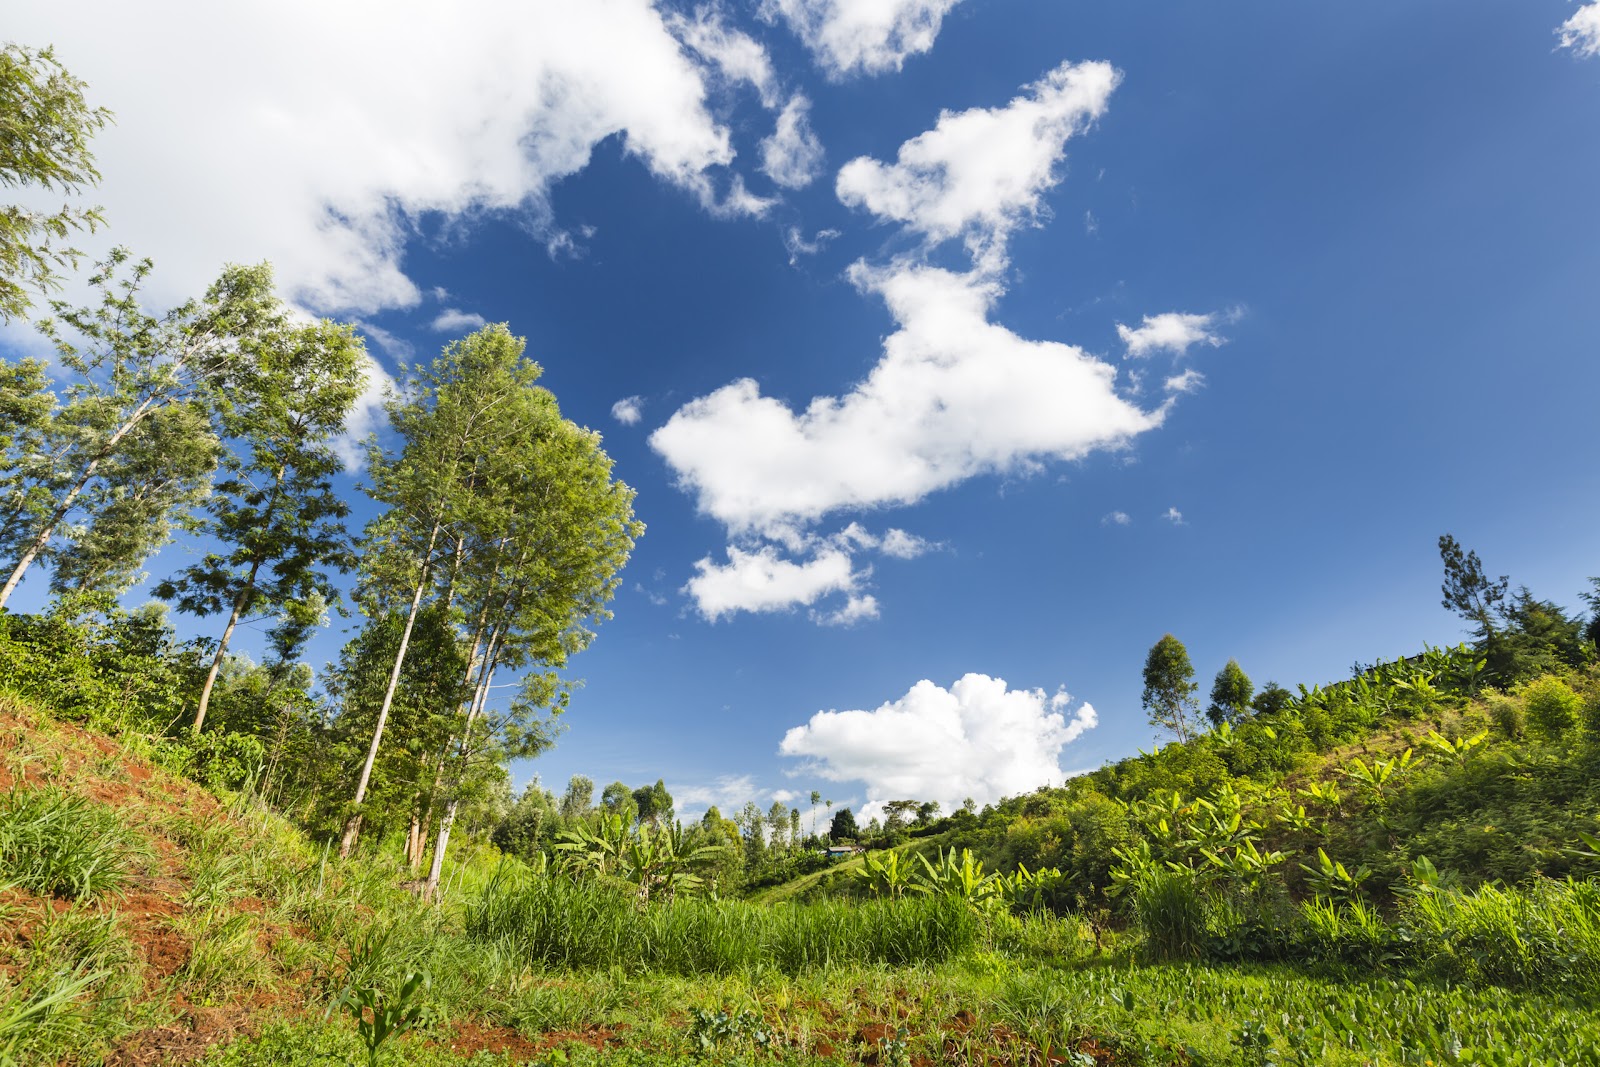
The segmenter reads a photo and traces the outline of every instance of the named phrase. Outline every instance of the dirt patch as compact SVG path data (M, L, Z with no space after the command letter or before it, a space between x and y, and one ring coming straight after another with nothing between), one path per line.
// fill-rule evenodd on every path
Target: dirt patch
M190 1008L178 1025L141 1030L123 1041L106 1061L107 1067L153 1067L158 1064L181 1064L199 1059L211 1047L255 1034L256 1029L247 1011L240 1006L206 1008Z
M471 1056L481 1051L507 1055L515 1062L530 1060L539 1054L540 1048L519 1031L508 1027L486 1027L467 1019L453 1023L453 1033L448 1040L436 1040L429 1043L437 1047L446 1047L465 1056Z

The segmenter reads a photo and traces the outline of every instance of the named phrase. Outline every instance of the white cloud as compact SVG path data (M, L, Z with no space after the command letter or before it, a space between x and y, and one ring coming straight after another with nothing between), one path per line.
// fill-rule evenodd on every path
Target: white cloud
M668 785L668 791L673 796L675 808L680 818L689 821L691 815L696 819L711 806L717 806L722 816L731 818L750 800L760 801L767 792L758 787L751 775L721 775L709 783L673 783Z
M1119 448L1134 436L1161 423L1166 408L1146 412L1121 397L1114 388L1117 370L1076 347L1056 342L1026 340L989 320L989 310L1000 291L996 282L903 262L881 271L858 265L851 274L861 288L881 294L901 327L885 341L884 357L861 384L843 397L816 397L801 413L762 393L754 380L743 379L687 404L651 435L650 442L698 499L699 508L738 534L767 532L786 525L809 523L838 510L913 503L934 492L980 474L1024 470L1047 458L1076 459L1097 450Z
M21 4L8 9L6 33L15 40L52 43L67 66L91 86L90 100L113 107L117 120L94 141L109 237L157 260L156 301L199 293L225 262L272 261L286 294L318 310L364 313L417 303L422 293L404 271L403 254L416 215L436 212L460 221L486 211L515 211L537 228L550 223L547 193L555 182L584 168L596 144L613 136L656 177L687 190L716 213L756 213L764 207L724 170L734 157L729 132L709 110L706 72L683 50L650 0L483 0L468 11L423 0L356 0L332 5L309 0L248 0L209 7L203 19L178 0L132 4L89 0L76 4Z
M629 426L637 424L641 420L644 401L641 396L635 395L618 400L612 405L611 414L618 422Z
M816 255L831 240L840 236L840 231L832 229L824 229L818 232L809 241L805 237L803 231L797 227L791 226L784 231L784 245L789 254L789 262L791 266L796 265L801 256Z
M874 74L900 69L906 57L931 50L944 17L960 0L763 0L762 13L769 18L781 16L813 54L817 62L830 77L838 79L854 74Z
M811 613L812 620L820 625L849 627L859 622L878 618L880 614L878 602L875 597L869 594L859 595L851 594L843 606L831 612L815 611Z
M487 324L485 318L479 314L466 312L453 308L448 308L441 312L431 323L431 329L437 332L452 332L464 330L475 330Z
M924 539L918 536L897 528L891 528L885 533L880 547L883 553L894 558L910 560L922 555L931 550L934 546Z
M669 17L669 25L684 44L711 62L728 81L735 84L746 83L755 88L765 108L776 108L779 100L778 80L765 49L749 35L724 25L718 12L709 6L696 9L693 20L677 14Z
M1600 0L1580 7L1560 28L1560 47L1572 49L1575 54L1584 57L1600 57Z
M771 792L772 799L781 803L788 805L799 799L801 794L785 789L781 789Z
M885 801L906 798L937 801L950 811L969 796L981 805L1061 782L1065 776L1059 761L1061 751L1099 721L1093 707L1085 702L1069 720L1065 714L1071 699L1064 693L1049 695L1042 690L1009 690L1004 680L970 672L947 689L923 679L902 696L873 710L818 711L807 724L787 730L779 754L808 761L807 770L833 782L864 781L868 802L860 818L871 818Z
M822 170L824 151L809 123L809 99L797 93L787 104L777 119L775 132L761 142L762 170L778 185L791 189L798 189L810 184Z
M822 550L807 562L797 563L781 557L773 546L762 546L752 551L729 545L727 565L719 565L707 557L695 563L697 573L682 590L693 598L700 613L710 621L742 611L761 613L787 610L797 605L810 605L833 593L853 593L865 575L856 571L847 552L832 548Z
M1130 516L1125 512L1118 510L1114 510L1103 517L1101 521L1101 525L1111 525L1126 526L1130 525L1132 521Z
M1184 393L1191 393L1201 388L1205 381L1204 374L1193 368L1185 368L1181 373L1167 378L1164 383L1164 389L1169 393L1179 394Z
M364 387L346 420L344 432L334 439L333 447L349 472L357 472L366 462L365 439L388 423L384 405L386 398L396 387L395 381L380 364L368 356L364 367ZM372 333L371 326L362 325L363 332Z
M1187 524L1180 510L1174 506L1170 506L1167 510L1161 517L1166 520L1177 526L1182 526Z
M1217 315L1170 312L1153 316L1144 316L1141 325L1135 329L1118 322L1116 329L1127 350L1127 357L1141 358L1159 351L1167 351L1182 357L1195 343L1217 347L1225 341L1215 333Z
M1003 107L941 113L934 128L902 144L893 165L861 156L839 170L835 191L844 204L866 210L882 219L897 221L935 243L964 235L978 263L994 271L1003 267L1003 246L1011 231L1039 218L1042 193L1059 181L1058 168L1067 141L1103 113L1120 76L1107 62L1064 63Z

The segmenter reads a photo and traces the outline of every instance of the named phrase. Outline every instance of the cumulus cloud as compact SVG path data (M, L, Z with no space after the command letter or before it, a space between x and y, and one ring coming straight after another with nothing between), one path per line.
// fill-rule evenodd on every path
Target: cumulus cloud
M637 424L641 420L644 401L641 396L635 395L620 399L612 405L611 414L618 422L629 426Z
M1130 525L1132 521L1130 516L1125 512L1118 510L1114 510L1103 517L1101 521L1101 525L1109 525L1126 526Z
M1187 525L1185 520L1181 511L1174 506L1170 506L1167 510L1161 517L1174 525L1178 526Z
M1215 331L1218 316L1211 314L1196 314L1169 312L1153 316L1145 315L1140 327L1134 328L1118 322L1116 328L1130 358L1142 358L1162 350L1180 356L1185 355L1190 347L1196 344L1219 346L1225 341Z
M1600 57L1600 0L1580 7L1559 29L1560 47L1570 49L1577 55L1583 57Z
M486 321L483 316L453 308L448 308L435 317L430 328L437 332L451 332L478 329L485 325Z
M789 610L797 605L811 605L831 593L853 593L867 575L857 572L848 553L832 547L819 552L812 558L800 563L783 558L773 546L761 546L749 551L730 545L727 564L717 564L707 556L695 564L697 572L683 589L694 601L699 612L710 622L741 611L759 613Z
M716 806L724 817L732 817L749 800L759 800L766 795L766 791L757 786L753 778L746 774L720 776L707 783L669 783L668 790L674 799L674 805L680 818L687 820L703 814L710 806Z
M805 724L788 730L779 747L780 755L805 760L805 769L833 782L865 782L868 802L862 816L870 818L890 799L938 800L948 811L970 796L981 805L1063 781L1060 752L1098 722L1094 707L1084 702L1068 719L1069 695L1059 692L1051 696L1042 690L1011 690L1004 680L970 672L946 689L926 680L920 681L903 696L871 710L819 711Z
M934 546L924 539L918 536L897 528L891 528L885 534L879 547L884 554L899 559L912 559L922 555L931 550Z
M778 117L774 134L761 142L762 169L777 185L796 190L810 184L822 170L824 155L822 145L811 128L808 117L810 102L804 95L796 94L788 103Z
M857 74L876 74L900 69L906 57L931 50L944 17L960 0L764 0L761 11L769 19L781 17L812 52L818 65L834 80Z
M778 80L766 51L761 44L743 32L727 27L716 8L702 7L696 10L692 19L681 15L671 15L669 22L673 30L684 44L713 64L723 77L733 84L747 83L756 90L764 106L775 109L779 101Z
M880 613L878 602L875 597L869 594L856 595L851 594L844 605L833 611L815 611L811 613L812 620L820 625L848 627L862 621L878 618Z
M1040 216L1042 193L1059 181L1058 168L1068 140L1103 114L1120 76L1107 62L1064 63L1003 107L941 113L935 127L904 143L892 165L864 157L850 161L838 173L835 192L845 205L863 209L884 220L896 221L934 243L964 236L978 263L994 270L1003 265L1003 245L1009 233Z
M1203 374L1193 368L1186 368L1177 375L1168 377L1164 383L1164 389L1169 393L1181 394L1197 391L1204 383L1205 379Z
M740 380L682 407L649 440L675 471L680 484L696 494L699 508L737 534L766 532L785 525L809 523L837 510L909 503L979 474L1026 469L1043 459L1075 459L1100 449L1114 449L1161 422L1166 408L1144 411L1116 393L1116 369L1072 345L1024 339L988 319L1000 287L982 278L903 262L879 271L858 265L851 274L860 287L883 296L900 328L885 341L884 357L863 382L843 397L817 397L798 413L776 398L763 396L755 380Z
M458 220L493 211L514 211L536 227L550 224L547 191L559 180L584 168L598 142L619 135L625 151L662 180L684 189L717 213L759 213L767 202L750 195L725 169L734 159L729 133L708 107L707 73L680 44L650 0L482 0L466 18L458 7L415 0L359 0L331 5L307 0L247 0L211 7L203 20L177 0L136 4L90 0L76 5L22 4L8 11L7 34L17 40L52 43L68 66L91 86L91 101L113 105L117 120L94 141L110 235L160 263L153 298L185 297L203 289L225 262L271 261L287 294L316 310L362 313L416 304L421 293L404 271L403 254L416 215L435 212Z

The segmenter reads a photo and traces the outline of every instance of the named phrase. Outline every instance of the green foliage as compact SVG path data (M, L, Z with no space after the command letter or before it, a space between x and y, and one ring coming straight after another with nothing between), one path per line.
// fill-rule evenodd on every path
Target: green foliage
M504 874L465 910L466 935L480 942L505 945L532 966L579 970L617 966L677 974L726 974L771 966L786 974L861 962L904 966L951 959L973 948L981 933L980 921L963 902L937 896L855 903L834 901L771 908L738 902L682 899L641 908L632 887L624 883L544 877L515 878Z
M425 971L409 972L393 994L372 985L347 986L330 1006L329 1013L340 1008L353 1016L357 1031L367 1051L369 1067L375 1067L380 1061L380 1055L387 1041L413 1028L424 1018L424 1009L418 994L425 994L431 980Z
M1169 632L1149 650L1143 672L1144 684L1142 703L1149 715L1152 727L1174 733L1180 742L1186 742L1194 733L1193 722L1195 707L1194 695L1198 688L1194 680L1194 671L1185 646Z
M129 878L139 854L137 842L111 809L53 787L39 789L15 788L0 797L0 868L12 883L36 893L76 900L96 900L121 890Z
M1230 659L1214 678L1207 715L1213 725L1239 722L1249 713L1254 692L1253 685L1236 660Z
M1152 865L1136 874L1129 897L1135 921L1144 937L1145 948L1154 958L1168 960L1200 958L1205 952L1207 943L1205 906L1199 879L1194 871L1185 867Z
M99 180L88 141L112 119L105 108L90 108L85 98L86 85L63 68L49 47L38 51L7 42L0 50L0 187L37 189L75 196ZM28 312L33 295L59 287L61 270L76 265L79 253L60 244L74 231L93 231L104 221L98 208L66 206L50 215L16 205L0 206L0 323L19 317Z
M1532 681L1521 687L1517 694L1521 697L1529 723L1544 736L1550 738L1560 738L1578 725L1583 700L1559 677L1545 676Z
M829 831L829 839L835 843L844 842L852 842L858 839L860 833L853 813L850 808L841 808L832 815Z

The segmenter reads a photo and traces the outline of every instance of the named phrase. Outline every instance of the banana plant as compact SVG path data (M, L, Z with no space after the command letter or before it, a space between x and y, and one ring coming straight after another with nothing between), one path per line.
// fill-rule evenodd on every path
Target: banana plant
M894 851L868 853L863 859L863 866L855 871L856 876L866 882L869 889L874 895L882 894L892 899L900 899L909 883L912 871L909 864L902 864L900 854Z
M913 876L912 891L932 895L946 895L959 898L979 906L995 891L995 874L984 874L982 861L975 860L970 849L962 849L958 856L953 846L948 852L940 849L938 864L931 863L924 855L917 855L923 869Z
M1019 864L1017 871L1011 874L996 874L994 884L993 899L1000 901L1013 911L1038 911L1043 909L1047 900L1057 892L1066 878L1058 868L1046 867L1030 872L1025 864Z
M1287 858L1283 852L1275 850L1263 853L1252 840L1247 839L1225 851L1201 850L1214 872L1231 880L1254 888L1259 887L1272 868L1282 863Z
M594 873L602 875L615 873L619 866L630 836L628 822L619 814L602 814L592 831L581 827L560 833L553 847L564 856L568 869L575 873Z
M1343 775L1369 794L1374 803L1381 807L1387 802L1389 788L1420 764L1422 760L1414 760L1412 748L1407 748L1400 756L1387 760L1375 760L1370 764L1357 757L1341 771Z
M1465 762L1474 749L1485 743L1488 737L1488 731L1484 730L1470 737L1453 742L1440 734L1435 730L1430 731L1424 742L1435 754L1458 766Z
M1299 865L1307 874L1307 879L1317 897L1335 901L1354 901L1360 899L1360 886L1372 873L1370 868L1364 865L1352 872L1341 862L1332 860L1324 849L1319 847L1317 851L1317 866Z

